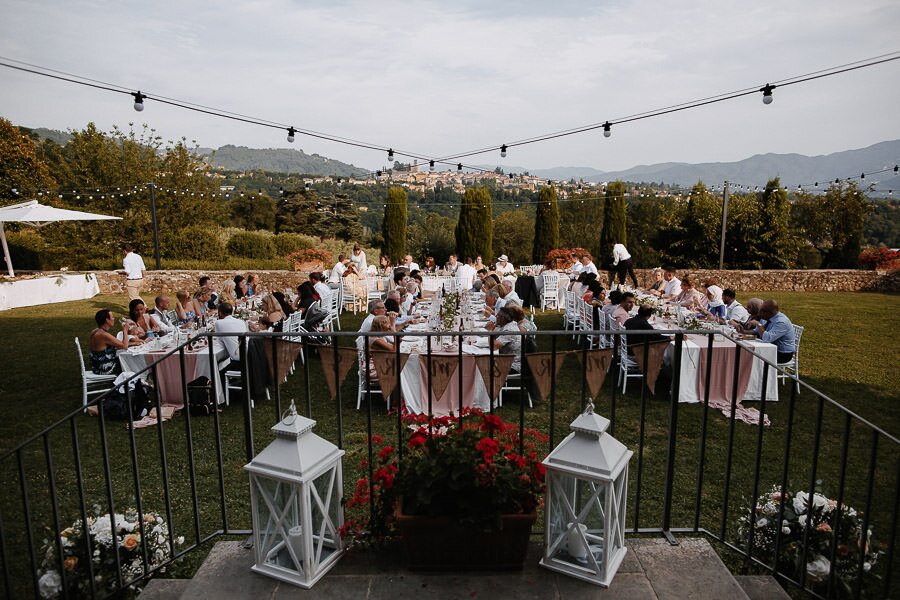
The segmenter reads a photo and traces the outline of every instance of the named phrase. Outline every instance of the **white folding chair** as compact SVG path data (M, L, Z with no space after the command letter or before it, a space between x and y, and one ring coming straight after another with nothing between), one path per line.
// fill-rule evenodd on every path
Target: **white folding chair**
M112 387L112 384L117 376L116 374L100 375L96 374L85 368L84 358L80 344L79 337L74 337L82 378L82 386L83 406L87 405L90 396L102 394Z
M579 299L579 309L580 329L584 332L589 349L593 349L597 345L599 345L599 341L595 335L587 332L594 331L594 322L593 315L594 313L593 306L582 299Z
M788 379L794 380L798 395L800 391L799 380L799 355L801 338L805 328L801 326L794 324L795 344L795 351L791 360L784 363L779 363L776 365L784 371L777 371L777 379L781 382Z
M382 300L384 297L384 292L377 289L377 278L371 277L366 279L366 286L367 290L366 301L366 307L373 300Z
M559 279L557 273L546 273L542 275L543 287L541 294L541 310L544 311L552 305L554 310L559 310L559 304L558 298L559 288Z
M621 327L615 319L609 319L609 330L623 333L619 337L619 377L618 382L622 384L622 394L626 393L628 379L633 378L642 379L643 375L637 362L628 353L627 337L624 333L625 329ZM633 351L639 352L643 349L642 345L635 345Z
M524 388L521 386L522 378L522 374L510 372L507 376L505 381L499 392L497 404L501 407L503 406L503 395L504 391L514 391L519 392ZM529 408L533 408L533 404L531 396L527 386L525 386L524 390L528 400Z
M363 307L360 306L362 299L356 294L355 286L348 282L346 277L342 278L341 287L342 294L341 305L343 311L347 305L351 305L354 315Z
M360 409L363 399L367 394L384 396L378 381L378 377L373 368L369 373L370 376L367 380L366 373L365 355L362 351L358 353L358 382L357 410ZM390 398L386 398L387 406L387 410L390 411ZM367 337L362 339L364 343L368 341Z
M573 331L573 340L577 335L577 331L580 325L580 317L576 302L575 293L568 289L565 294L564 328L566 331L571 327Z

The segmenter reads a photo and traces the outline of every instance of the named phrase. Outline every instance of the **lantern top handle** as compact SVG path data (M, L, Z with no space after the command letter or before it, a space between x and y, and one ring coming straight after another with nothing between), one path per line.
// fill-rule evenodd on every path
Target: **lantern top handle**
M595 413L593 402L589 401L586 405L584 412L575 419L570 425L570 429L576 433L584 434L590 436L599 438L608 428L610 421L604 417Z
M289 408L285 410L280 421L276 425L272 427L272 431L279 436L294 438L298 437L312 430L316 424L316 421L305 417L297 413L294 400L292 399Z

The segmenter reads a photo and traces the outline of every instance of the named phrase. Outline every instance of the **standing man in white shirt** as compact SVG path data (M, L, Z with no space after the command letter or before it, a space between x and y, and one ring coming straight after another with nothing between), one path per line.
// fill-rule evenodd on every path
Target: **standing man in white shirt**
M224 333L228 334L237 333L243 333L248 331L246 322L232 317L233 309L231 304L223 301L218 304L218 318L213 326L216 333ZM225 336L218 338L229 355L231 362L223 371L234 370L241 370L240 353L240 344L242 338L235 336Z
M499 274L515 273L515 268L510 262L509 264L507 255L504 254L499 257L497 262L495 271Z
M624 245L620 243L615 243L613 249L613 265L616 269L618 276L619 283L624 284L626 280L626 273L631 277L634 287L638 288L638 283L633 269L633 265L631 256Z
M467 258L466 263L459 265L456 270L456 275L457 289L461 291L467 291L472 289L477 274L473 265L473 261L471 258Z
M133 246L129 243L125 243L122 247L124 256L123 261L123 267L126 278L126 289L130 300L139 299L141 290L143 285L144 273L146 268L142 257L133 251Z
M348 263L350 262L344 254L339 254L337 262L332 269L328 281L331 286L336 288L340 287L341 279L346 272Z

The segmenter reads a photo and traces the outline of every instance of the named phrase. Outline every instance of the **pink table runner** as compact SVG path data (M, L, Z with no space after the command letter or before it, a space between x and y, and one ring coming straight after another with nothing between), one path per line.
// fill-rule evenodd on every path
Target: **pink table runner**
M713 360L710 375L709 406L721 411L726 417L731 417L732 390L734 389L734 367L737 348L735 343L727 339L715 338L713 345ZM741 403L747 389L751 376L753 357L748 354L742 357L738 373L737 400L735 404L735 419L750 424L758 424L760 416L759 410L755 408L745 408ZM697 392L701 402L705 399L706 371L709 351L707 336L687 336L693 337L692 341L700 347L700 356L697 383ZM763 422L767 427L770 423L767 414Z
M463 407L472 407L476 392L475 387L477 381L481 380L481 375L477 367L475 356L464 354L462 358L462 393L459 386L458 357L457 353L432 353L431 357L432 369L432 389L430 394L433 414L437 416L447 415L451 412L459 414L461 397ZM420 395L423 410L427 413L429 393L428 360L427 355L423 354L419 356L420 375L419 380Z
M171 406L178 410L182 409L184 405L183 389L181 379L181 366L179 354L177 353L159 362L156 366L156 382L161 404L165 406ZM205 369L198 364L198 358L209 362L209 354L205 352L185 352L184 356L185 372L185 380L189 383L201 375L209 373L208 363ZM165 353L149 352L143 355L148 366Z

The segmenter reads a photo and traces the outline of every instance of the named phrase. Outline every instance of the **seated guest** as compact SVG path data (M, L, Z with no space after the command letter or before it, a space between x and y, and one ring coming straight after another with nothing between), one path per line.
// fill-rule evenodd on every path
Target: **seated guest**
M124 341L109 333L116 320L109 309L102 309L95 314L95 320L97 328L91 331L89 339L89 356L92 372L99 375L117 374L121 370L116 355L116 349L126 349L130 346L129 336L123 334Z
M513 356L511 371L517 373L521 372L521 345L523 336L517 334L520 332L519 326L515 319L515 312L514 304L499 310L497 314L496 331L515 333L514 335L501 335L496 337L494 341L494 347L498 350L500 354L509 354Z
M276 291L271 293L278 303L282 313L286 316L292 314L294 311L288 302L285 296L282 292Z
M231 280L228 280L223 283L222 288L217 301L226 301L233 305L235 304L237 299L236 294L236 286L235 282Z
M569 260L572 264L570 271L572 275L576 275L581 273L584 267L580 259L575 252L571 252L569 256Z
M398 289L403 288L404 290L409 280L408 273L403 269L398 269L393 272L393 283L394 289Z
M488 276L489 272L484 268L476 271L476 275L473 280L472 291L479 292L486 291L484 287L484 279ZM474 270L474 263L473 268Z
M775 344L777 349L777 363L782 364L791 361L796 350L795 335L793 325L786 315L780 312L777 303L773 298L763 302L760 315L765 321L757 327L756 333L763 342Z
M476 270L476 272L481 271L483 268L486 272L487 270L486 265L482 262L482 258L479 254L479 256L477 256L473 264L473 266Z
M593 262L590 254L586 254L581 257L581 262L582 267L580 270L581 273L591 273L595 275L595 276L599 276L599 272Z
M138 337L143 340L148 338L152 338L160 334L160 328L155 322L146 312L145 304L141 298L131 300L129 304L129 318L123 328L129 335Z
M378 273L386 276L392 273L393 267L390 257L385 254L382 254L379 259Z
M260 286L257 275L253 273L248 273L245 286L246 288L246 297L252 297L258 295L262 292L261 286Z
M179 325L184 325L193 323L196 320L197 316L196 312L194 311L192 299L185 291L179 291L175 293L177 301L175 307Z
M489 273L483 278L482 282L481 291L487 291L494 288L500 284L500 277L495 273Z
M617 308L613 311L612 316L619 324L619 325L624 327L626 321L628 321L631 317L630 313L634 306L635 300L635 295L631 292L624 292L622 296Z
M637 315L625 321L624 326L627 331L653 331L654 329L648 320L653 313L653 309L648 305L643 305L638 308ZM633 356L633 347L642 345L645 341L654 342L669 340L667 336L660 334L652 334L643 336L627 336L628 353Z
M495 269L496 273L501 275L514 273L515 269L513 265L508 261L507 255L503 254L498 258Z
M592 277L587 285L584 295L582 297L585 302L603 304L606 298L606 291L598 279Z
M731 289L725 289L722 293L722 299L725 306L725 315L717 322L724 323L731 323L736 329L740 329L749 319L749 313L736 299L736 292Z
M371 328L373 320L378 316L386 315L387 309L384 301L380 300L373 300L369 302L368 309L368 314L362 322L358 331L362 333L369 331Z
M233 278L235 299L240 299L248 296L247 292L248 290L247 285L245 279L242 275L237 275Z
M706 307L701 307L700 311L708 315L712 315L717 318L724 318L726 313L725 304L723 300L723 289L714 283L707 282L706 287L706 296L708 303Z
M401 266L405 267L409 272L421 270L418 264L414 262L411 255L407 254L404 258L403 263L402 261Z
M201 289L205 287L210 291L210 297L208 301L208 309L214 309L218 301L218 294L216 293L214 285L208 276L202 276L199 280L199 286Z
M698 310L703 305L700 292L694 288L693 284L689 277L685 277L681 282L681 286L682 292L673 299L679 306L693 310Z
M155 298L155 307L148 313L155 323L158 329L164 334L171 332L177 327L177 324L170 321L168 312L170 304L170 298L166 295L160 295Z
M647 291L650 293L659 293L662 289L665 283L663 276L663 269L656 267L658 268L653 269L653 282Z
M414 281L408 281L406 288L406 296L403 302L403 307L407 314L412 314L415 305L420 291L418 284Z
M612 319L614 313L618 308L618 306L622 299L622 293L617 290L612 290L608 295L609 303L602 306L601 310L604 313Z
M276 331L280 331L281 323L286 316L277 300L273 294L268 294L262 298L261 305L261 315L256 326L251 321L250 328L251 331L262 331L274 327Z
M294 307L295 311L305 311L313 303L320 300L320 298L313 284L308 280L299 285L297 289L298 297L295 302Z
M373 336L369 337L361 336L358 339L358 344L360 363L360 369L365 369L364 362L364 343L368 344L370 354L369 358L368 369L369 378L375 380L378 376L374 360L370 353L374 351L385 351L396 352L394 336ZM388 316L382 314L372 319L371 327L368 331L380 333L386 333L392 331L390 320Z
M391 319L393 330L400 331L410 325L414 322L414 317L407 316L401 314L399 302L397 298L392 296L385 299L384 302L387 316Z
M433 274L436 272L436 265L434 257L428 256L425 260L423 272Z
M499 302L500 298L499 290L495 288L487 291L484 295L485 306L483 311L486 317L491 317L491 321L494 321L496 313L502 306L497 306Z
M451 254L447 263L445 264L444 269L445 272L450 275L455 275L460 265L457 259L457 254Z
M746 333L751 333L755 334L756 330L763 318L761 315L763 300L759 298L750 298L746 304L746 309L748 313L747 319L743 324L742 332Z
M503 280L497 288L500 295L500 301L497 301L500 309L508 303L512 303L521 306L522 302L520 298L513 288L513 283L509 280Z
M533 320L527 318L525 311L520 305L514 304L507 304L507 307L511 316L515 321L521 331L526 332L532 332L537 330L537 327ZM526 352L530 351L526 346Z
M572 291L576 298L582 297L587 293L587 289L590 281L595 280L597 276L595 274L591 274L580 272L572 283L569 289Z
M674 267L670 266L663 267L664 275L663 273L664 283L662 288L655 291L653 293L668 299L673 300L682 292L681 282L676 276Z
M208 303L211 297L211 293L209 288L200 288L195 293L191 302L194 312L197 316L198 319L205 319L208 313Z
M418 300L422 297L423 283L423 278L420 271L414 271L410 273L410 283L414 283L416 287L416 291L415 296ZM409 290L409 283L407 287Z
M216 333L227 334L244 333L248 331L247 324L243 321L233 317L233 307L230 303L224 302L220 302L217 309L218 313L218 318L213 326ZM240 348L241 338L233 335L227 335L218 338L227 352L231 362L221 371L241 370L240 353Z
M319 297L323 307L327 308L330 307L332 290L323 280L325 276L320 272L313 272L309 274L309 279Z

